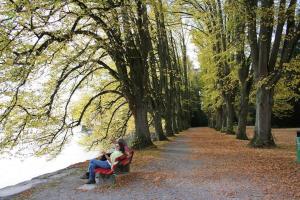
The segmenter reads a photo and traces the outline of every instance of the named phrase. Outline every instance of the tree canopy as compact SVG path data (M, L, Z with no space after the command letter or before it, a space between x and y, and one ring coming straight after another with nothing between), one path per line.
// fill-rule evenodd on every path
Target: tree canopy
M173 1L155 0L63 0L48 1L44 0L23 1L13 0L3 0L0 4L0 144L0 153L9 153L13 149L20 153L24 149L33 149L36 155L49 154L56 155L74 134L74 128L81 126L92 130L92 135L87 137L85 141L90 148L128 134L132 131L132 147L141 148L153 145L153 138L163 140L191 126L192 118L203 110L207 116L210 126L228 134L236 134L237 139L248 139L246 132L249 109L255 106L255 134L250 143L256 147L275 146L271 130L271 118L273 113L278 116L287 115L292 108L291 103L299 99L299 40L300 34L299 5L296 0L285 1L258 0L179 0ZM196 45L200 66L191 66L188 49L191 42Z
M93 130L94 135L88 143L90 147L102 141L122 136L126 133L130 120L134 125L134 140L132 145L138 148L152 145L149 129L149 116L152 116L159 139L165 139L162 124L166 125L166 134L170 135L189 127L188 92L189 83L187 79L188 69L185 43L180 16L171 15L166 12L169 2L136 0L132 1L87 1L81 0L59 1L14 1L8 0L1 3L0 27L1 33L1 60L0 64L1 74L1 81L0 128L3 133L0 138L1 152L5 152L10 148L16 147L20 149L30 147L36 150L35 154L58 153L72 135L75 127L82 125ZM170 25L174 19L178 25ZM176 39L173 35L180 35Z

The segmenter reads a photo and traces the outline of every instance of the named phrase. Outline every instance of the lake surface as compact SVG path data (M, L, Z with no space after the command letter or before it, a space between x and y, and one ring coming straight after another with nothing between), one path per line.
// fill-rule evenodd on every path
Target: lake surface
M56 171L64 168L69 166L69 165L84 161L93 158L98 155L99 151L91 151L89 152L85 151L83 147L78 144L79 137L75 138L75 136L70 143L66 145L63 151L53 160L47 161L46 157L30 157L23 160L18 158L6 159L0 159L0 188L3 188L7 186L14 185L21 182L28 180L40 175Z

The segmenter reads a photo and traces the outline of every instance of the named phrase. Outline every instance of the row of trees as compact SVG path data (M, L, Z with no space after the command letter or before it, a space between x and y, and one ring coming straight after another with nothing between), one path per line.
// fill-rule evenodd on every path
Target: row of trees
M190 126L190 84L188 78L190 64L187 57L186 40L182 27L180 17L166 12L167 2L160 0L156 1L130 0L121 1L117 0L64 0L48 1L42 0L24 1L3 0L0 5L0 73L1 90L0 115L0 153L13 149L22 150L30 146L36 150L35 154L58 153L70 137L74 134L72 130L80 125L93 129L92 139L89 144L91 147L100 142L124 135L132 119L134 126L134 147L141 148L152 145L149 128L150 117L158 139L162 140Z
M299 60L294 51L299 43L300 29L298 4L296 0L285 1L259 0L180 0L172 2L160 0L96 0L19 1L7 0L0 3L0 98L0 152L14 152L11 148L21 151L25 148L37 149L36 154L58 153L70 137L74 134L73 129L81 125L92 129L93 133L88 142L90 147L107 140L124 135L133 123L134 135L133 147L140 148L152 145L149 124L153 125L158 139L162 140L189 127L191 122L191 113L199 105L198 86L195 81L200 80L202 109L206 112L211 126L230 134L234 134L234 120L238 117L237 139L247 139L246 128L249 103L255 104L256 110L255 135L250 144L259 147L275 145L271 130L271 120L272 108L282 113L290 107L283 107L288 99L297 99L295 92L299 86ZM200 77L191 74L191 66L187 54L187 39L183 29L187 25L193 28L193 41L199 47Z
M300 16L299 5L296 0L285 1L259 0L183 0L182 4L186 15L194 18L194 40L200 50L199 57L201 64L201 80L203 107L209 118L209 125L228 134L234 134L233 121L238 117L238 124L236 135L237 139L247 139L246 129L249 103L253 103L256 109L255 124L255 134L251 142L252 146L259 147L274 146L275 142L271 132L272 107L281 112L291 107L282 106L292 100L297 100L299 92L299 58L294 53L300 37Z

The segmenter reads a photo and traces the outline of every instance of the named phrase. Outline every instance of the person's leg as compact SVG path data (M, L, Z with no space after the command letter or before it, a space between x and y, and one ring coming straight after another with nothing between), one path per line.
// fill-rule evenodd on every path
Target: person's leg
M111 167L106 159L105 161L99 160L95 160L97 159L93 160L92 163L97 167L95 168L99 168L110 169Z
M109 169L110 167L110 166L107 161L95 160L97 159L93 159L90 161L89 168L89 181L87 182L88 184L95 183L95 171L94 173L95 168L102 168Z
M81 177L80 175L80 179L88 179L89 177L89 171L87 170Z
M90 161L85 173L79 178L83 179L89 179L89 171L92 160L96 160L96 158L95 158L91 160Z

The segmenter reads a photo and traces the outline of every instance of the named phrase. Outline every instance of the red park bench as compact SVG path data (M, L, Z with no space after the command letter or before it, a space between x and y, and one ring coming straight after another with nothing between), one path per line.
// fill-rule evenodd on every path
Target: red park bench
M114 184L115 184L116 180L116 176L129 173L130 169L130 164L131 164L134 153L135 152L131 150L128 155L125 154L117 158L116 157L117 164L113 165L112 168L113 169L96 168L95 170L95 174L99 176L98 177L99 183L104 183L108 182Z

